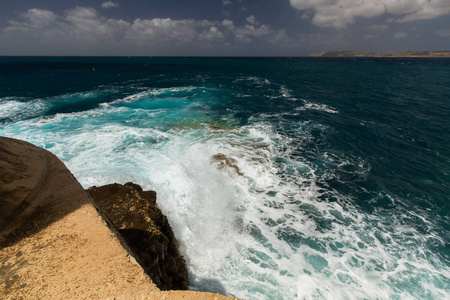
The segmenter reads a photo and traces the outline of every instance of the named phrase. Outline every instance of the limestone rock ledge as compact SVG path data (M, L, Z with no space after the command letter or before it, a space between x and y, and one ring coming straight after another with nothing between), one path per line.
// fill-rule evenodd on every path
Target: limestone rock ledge
M184 259L179 253L176 239L166 217L157 206L156 199L156 191L143 191L139 185L129 182L124 185L115 183L99 187L93 186L86 190L101 210L112 222L133 252L141 265L156 285L163 290L188 290L188 273Z
M189 291L161 291L152 281L133 257L133 253L108 219L103 219L91 199L71 173L58 158L49 152L25 142L13 139L0 137L0 299L206 299L234 299L229 297L214 294Z

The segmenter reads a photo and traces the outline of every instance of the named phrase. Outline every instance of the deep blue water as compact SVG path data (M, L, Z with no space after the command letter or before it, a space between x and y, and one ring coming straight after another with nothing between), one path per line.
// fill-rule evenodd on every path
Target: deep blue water
M0 57L0 135L26 140L54 153L66 164L83 186L132 181L157 191L160 206L171 222L190 271L191 289L218 292L248 299L450 299L450 59L306 58L224 58ZM213 158L222 153L243 173Z

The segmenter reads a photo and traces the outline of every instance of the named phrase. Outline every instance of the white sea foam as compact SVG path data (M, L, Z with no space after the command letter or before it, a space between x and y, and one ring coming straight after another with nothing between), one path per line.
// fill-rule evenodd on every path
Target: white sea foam
M94 99L105 93L110 92L107 90L104 90L100 91L89 91L83 92L69 93L61 95L59 95L51 97L45 99L46 101L51 103L51 104L55 105L68 104L66 103L72 104L92 99Z
M29 101L25 101L25 99L20 99L9 97L0 99L0 118L10 119L11 121L15 121L23 119L41 115L46 108L45 103L40 100Z
M339 113L340 112L336 109L324 104L320 104L309 102L305 100L302 101L304 101L304 105L296 108L297 111L314 110L322 111L333 114Z
M203 87L187 86L182 87L160 88L145 88L145 90L139 92L111 102L107 103L103 103L100 105L105 107L116 104L123 103L127 103L138 102L150 98L156 98L163 95L169 96L173 95L179 98L184 98L188 95L192 96L191 92L198 91L203 91L207 88Z
M71 93L40 99L31 100L26 98L19 98L9 97L0 99L0 118L6 118L12 121L17 121L30 118L38 117L43 115L50 110L68 104L72 105L78 102L82 102L87 100L94 99L103 93L108 91L89 91L87 92L83 92Z
M252 83L257 86L259 87L271 85L272 84L271 81L266 78L263 78L255 76L244 76L246 77L241 77L236 79L234 82L246 81Z
M309 161L291 158L299 146L311 142L311 128L327 131L327 126L305 122L292 128L296 139L282 134L266 120L279 117L275 114L254 116L251 125L225 130L213 130L207 126L164 129L162 125L176 123L179 117L185 121L186 115L166 120L168 111L163 109L149 110L112 106L87 111L17 122L0 128L0 134L27 140L52 151L61 158L85 187L110 183L133 181L157 192L159 205L168 217L178 239L190 271L191 288L228 293L245 299L365 299L420 298L449 299L450 293L446 287L450 272L425 245L430 240L440 243L446 243L434 233L432 225L425 217L406 210L393 211L371 215L364 213L348 198L334 191L329 191L337 201L323 201L323 180L334 175L329 173L318 175L317 167ZM318 158L339 168L354 164L358 176L365 177L370 167L363 159L345 154L325 152ZM221 167L211 158L218 153L225 154L244 175L239 175L234 168ZM421 222L426 230L420 232L408 222L408 218ZM401 201L389 195L379 195L395 201ZM139 96L131 101L140 101L146 96Z
M100 105L111 105L119 103L126 103L138 101L145 97L147 97L151 95L152 94L148 91L144 91L142 92L136 93L126 97L114 101L109 103L103 103Z
M292 91L285 86L286 85L281 85L280 88L280 93L283 98L294 101L298 100L298 99L292 96Z

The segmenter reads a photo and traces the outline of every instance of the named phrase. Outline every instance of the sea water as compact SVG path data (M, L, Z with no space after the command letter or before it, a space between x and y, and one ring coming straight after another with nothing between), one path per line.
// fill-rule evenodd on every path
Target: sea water
M0 62L0 135L25 140L51 151L63 161L84 187L130 181L157 192L159 205L170 221L189 269L190 289L221 293L247 299L450 299L450 59L306 58L178 58L94 57L1 57Z

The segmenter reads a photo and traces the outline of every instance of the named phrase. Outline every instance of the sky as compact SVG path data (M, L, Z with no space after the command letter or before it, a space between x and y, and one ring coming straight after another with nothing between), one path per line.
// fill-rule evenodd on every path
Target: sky
M450 0L152 0L117 0L113 1L81 0L0 0L0 55L77 55L110 56L304 56L322 51L345 50L376 52L450 50Z

